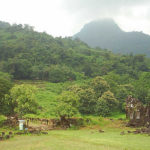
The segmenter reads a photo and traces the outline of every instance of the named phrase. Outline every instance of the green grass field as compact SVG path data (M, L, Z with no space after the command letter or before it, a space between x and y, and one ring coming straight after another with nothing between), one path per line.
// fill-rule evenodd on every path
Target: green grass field
M74 127L68 130L57 130L49 131L49 135L28 135L16 136L8 140L0 141L0 150L150 150L150 136L146 135L140 135L130 134L120 135L120 132L130 130L134 130L125 127L124 121L117 120L120 118L125 118L125 114L115 113L111 116L113 117L106 118L95 116L79 116L84 118L88 118L91 120L90 124L86 124L86 127L79 130L74 130L73 131ZM30 81L17 81L20 83L28 83L34 85L38 87L38 91L36 95L39 105L44 108L41 113L40 116L44 118L49 117L56 117L54 109L57 103L57 97L62 91L66 89L70 86L74 84L81 85L84 81L80 82L80 81L75 82L57 83L53 83L37 81L36 82ZM7 132L14 129L5 127L0 129L0 132L3 131ZM6 119L4 116L0 116L0 122ZM104 133L99 133L98 130L101 129L105 131Z
M84 84L90 80L85 80L79 81L81 80L75 81L70 81L62 83L53 83L45 81L35 81L27 80L23 80L21 81L15 81L16 84L31 84L37 87L38 89L38 90L36 94L36 98L39 105L43 107L43 109L40 113L40 117L39 115L38 117L50 118L48 117L56 117L55 112L56 105L57 103L57 99L58 95L60 95L62 91L64 91L69 87L76 84L76 85L80 85Z
M150 136L146 135L134 135L132 134L120 135L120 129L109 129L105 130L105 133L99 133L98 130L89 130L85 129L83 130L63 130L51 131L50 130L49 135L45 135L37 136L38 135L32 136L31 135L25 136L16 136L13 138L9 140L0 142L0 150L149 150L150 148Z

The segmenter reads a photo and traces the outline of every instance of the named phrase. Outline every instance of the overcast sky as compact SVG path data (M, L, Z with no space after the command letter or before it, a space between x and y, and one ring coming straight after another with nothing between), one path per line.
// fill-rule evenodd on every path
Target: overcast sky
M93 20L96 20L102 18L113 18L116 22L123 30L128 31L142 31L145 33L150 34L150 0L0 0L0 21L6 21L10 23L24 24L28 24L35 27L35 30L41 31L45 31L50 34L54 36L71 36L76 33L79 32L82 27L87 23Z

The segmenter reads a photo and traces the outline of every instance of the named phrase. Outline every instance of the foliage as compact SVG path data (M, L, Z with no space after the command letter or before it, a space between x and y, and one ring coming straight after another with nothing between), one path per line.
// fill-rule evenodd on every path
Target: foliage
M102 77L98 76L96 77L92 80L91 85L95 92L97 96L97 97L101 97L103 93L107 91L109 89L109 85Z
M7 120L7 117L6 117L2 115L0 115L0 127L2 125L5 120Z
M145 98L145 102L146 104L150 104L150 88L147 92L147 94Z
M35 93L37 89L34 86L26 84L21 84L23 85L15 85L10 91L10 95L6 95L6 99L9 100L9 106L11 111L13 111L10 113L15 113L19 115L21 117L26 114L36 113L38 108L38 105L35 98Z
M102 116L106 116L110 115L110 113L114 111L117 107L118 102L116 98L114 97L113 93L112 93L109 91L106 92L98 99L96 107L97 111L98 114Z
M13 85L11 79L11 77L6 73L4 73L0 72L0 113L4 113L7 108L7 103L4 98L6 93L7 95L9 92L9 91Z
M107 110L107 101L103 99L98 103L98 101L108 90L113 93L115 98L119 101L118 110L124 111L124 101L129 94L134 96L144 103L149 103L150 79L150 59L141 54L136 55L130 54L123 55L119 54L114 54L110 51L99 48L92 48L80 40L69 37L62 38L58 37L55 38L45 32L41 33L34 31L33 27L26 25L16 25L18 24L11 25L8 23L0 22L0 71L6 72L11 74L15 80L43 80L40 82L46 83L46 85L38 85L38 92L35 94L39 104L44 108L41 114L44 116L55 115L54 109L60 101L56 98L62 92L68 90L78 96L79 102L77 109L81 114L96 114L98 110L96 105L103 106L104 110L109 113L115 110ZM10 78L8 75L0 73L0 91L1 112L6 114L13 113L15 107L10 98L6 97L4 102L4 95L9 94L9 90L12 87ZM77 87L67 88L77 83ZM66 102L61 105L66 108ZM68 110L69 112L72 108L71 106Z
M149 72L149 58L147 58L143 55L120 55L114 54L107 50L103 50L99 48L90 48L89 46L78 39L73 39L70 37L63 38L59 37L55 38L45 33L46 32L40 33L34 31L32 26L26 25L16 25L18 24L10 25L9 23L1 22L0 25L0 39L1 37L0 46L0 70L5 71L13 75L15 79L34 79L47 80L53 82L62 82L72 80L76 80L79 76L83 78L88 77L93 77L105 75L112 71L118 75L128 75L130 78L137 79L140 71L144 72Z
M85 88L87 89L82 89L77 93L79 97L79 103L80 103L79 107L79 111L83 114L93 114L95 113L94 108L95 110L96 100L95 93L93 89L91 88Z
M56 110L57 115L61 117L61 118L64 117L71 117L77 114L79 114L79 112L77 108L78 108L79 103L79 99L77 95L72 92L63 92L58 98L58 102L59 100Z
M125 106L124 108L125 104L125 101L129 95L135 96L135 88L130 84L127 84L123 85L119 85L117 88L116 95L115 93L116 98L119 102L119 108L121 111L125 111Z

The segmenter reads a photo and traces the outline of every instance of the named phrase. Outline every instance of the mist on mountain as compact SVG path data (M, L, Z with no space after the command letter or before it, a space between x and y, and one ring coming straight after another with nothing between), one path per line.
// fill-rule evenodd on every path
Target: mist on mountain
M150 56L150 36L141 32L135 32L137 31L130 32L126 32L121 29L120 28L115 22L114 20L110 19L103 19L99 20L93 21L85 25L84 26L81 30L81 31L74 35L74 38L79 38L90 46L93 47L99 47L104 49L108 49L116 53L129 54L129 53L138 54L145 54L148 56Z

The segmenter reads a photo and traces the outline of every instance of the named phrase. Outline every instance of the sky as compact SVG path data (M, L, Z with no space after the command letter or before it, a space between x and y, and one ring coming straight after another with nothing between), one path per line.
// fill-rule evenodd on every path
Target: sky
M87 23L93 20L101 19L106 18L110 18L114 19L121 29L128 32L133 31L141 31L147 34L150 34L150 0L0 0L0 21L4 21L13 24L13 23L22 24L28 24L35 27L35 30L42 32L46 32L54 37L59 36L65 37L66 36L71 36L80 31L83 26Z

